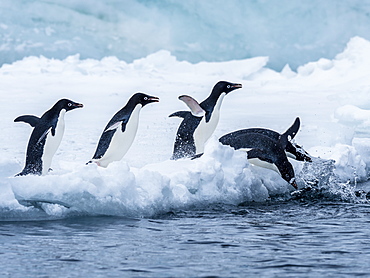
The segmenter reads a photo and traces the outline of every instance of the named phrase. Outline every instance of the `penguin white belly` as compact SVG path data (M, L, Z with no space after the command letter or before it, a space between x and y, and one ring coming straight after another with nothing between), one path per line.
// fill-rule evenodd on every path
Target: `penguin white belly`
M224 97L227 94L223 93L222 93L217 101L217 102L214 108L209 121L207 123L205 117L203 117L203 118L196 129L195 129L193 137L194 137L194 141L196 149L196 154L200 154L204 152L204 146L207 140L211 137L217 126L219 121L220 112L220 108Z
M136 135L138 127L139 117L140 111L142 107L141 105L137 105L133 111L126 125L125 131L123 133L120 124L113 136L108 148L103 157L97 160L92 160L102 167L107 167L111 162L116 161L120 161L128 151L132 144Z
M53 136L51 130L46 136L46 140L44 146L43 154L41 160L42 158L42 175L46 175L48 172L52 162L52 159L58 148L60 144L64 134L65 127L64 116L67 110L63 109L62 109L59 116L55 131L55 135Z
M257 158L251 158L253 159L248 159L248 162L256 166L257 166L268 169L272 170L276 172L280 175L281 175L279 170L278 169L275 164L269 163L261 160Z
M241 148L237 150L247 152L249 151L253 149L254 148Z

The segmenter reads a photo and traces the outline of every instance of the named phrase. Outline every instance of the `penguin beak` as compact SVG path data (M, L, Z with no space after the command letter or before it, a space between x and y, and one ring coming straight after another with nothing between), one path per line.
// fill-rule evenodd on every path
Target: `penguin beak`
M235 89L242 88L242 84L235 84L231 85L231 88Z
M298 190L298 186L294 178L290 181L290 183L296 190Z
M230 84L230 86L227 93L229 93L237 89L242 88L242 84L234 83L235 84Z
M159 98L157 97L149 97L148 100L150 102L159 102Z
M83 108L83 104L78 103L74 103L73 106L73 108Z

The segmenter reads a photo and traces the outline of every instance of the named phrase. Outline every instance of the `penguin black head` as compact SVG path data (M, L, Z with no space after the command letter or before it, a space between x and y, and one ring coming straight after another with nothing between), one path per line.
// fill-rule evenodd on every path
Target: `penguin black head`
M232 83L225 81L220 81L214 86L213 91L218 91L220 94L225 93L227 94L236 89L242 88L242 84L236 83Z
M53 106L59 108L60 110L65 109L67 111L69 111L78 108L82 108L83 106L83 104L77 103L72 101L68 99L62 99L60 100Z
M283 161L277 165L282 178L290 184L296 189L298 189L298 187L296 183L295 178L294 170L291 164L288 160L285 160Z
M146 94L142 93L137 93L133 95L131 99L137 104L141 104L142 106L143 107L148 104L154 102L159 102L159 98L158 97L150 96Z

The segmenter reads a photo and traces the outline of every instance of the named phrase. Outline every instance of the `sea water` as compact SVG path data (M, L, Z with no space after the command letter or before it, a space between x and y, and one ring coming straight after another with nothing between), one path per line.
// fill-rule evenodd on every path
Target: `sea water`
M300 199L298 200L274 200L264 203L252 203L236 205L215 204L203 207L195 207L184 210L171 211L151 218L131 218L104 216L78 216L52 221L0 221L0 251L1 263L0 276L5 277L248 277L343 277L366 276L370 273L370 207L369 203L319 199Z

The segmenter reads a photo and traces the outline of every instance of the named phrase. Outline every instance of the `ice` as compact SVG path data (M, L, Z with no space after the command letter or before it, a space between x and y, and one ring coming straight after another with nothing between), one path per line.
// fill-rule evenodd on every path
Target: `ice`
M167 0L157 1L129 0L123 1L115 0L105 1L95 0L85 1L67 0L63 1L55 0L42 1L38 0L1 0L0 5L0 64L13 62L27 56L36 56L43 55L49 58L64 59L68 56L80 53L82 59L92 58L99 60L108 56L114 56L129 63L136 59L142 58L161 50L167 50L180 60L196 63L202 61L214 62L244 59L259 56L270 56L269 67L280 71L287 63L294 70L301 65L321 58L330 60L341 51L349 39L355 36L360 36L370 40L370 35L368 31L370 6L367 1L357 0L347 1L325 0L299 1L283 0L279 1L267 0L252 1L238 0L205 0L201 1L195 0L179 1ZM324 67L331 66L325 63Z
M334 59L321 58L300 66L295 73L287 66L280 72L267 67L267 56L221 62L202 62L195 64L179 60L168 51L162 50L131 62L126 62L112 56L99 59L84 59L78 54L62 59L50 59L43 56L29 56L0 68L1 119L0 154L0 209L1 219L61 218L72 214L101 215L117 215L131 217L149 217L158 213L190 207L218 203L236 204L255 201L264 202L277 196L289 198L293 188L274 172L251 165L247 162L245 153L219 144L218 137L240 128L263 127L282 132L288 128L297 116L301 118L301 128L294 140L317 159L310 167L303 163L291 160L301 188L309 184L312 176L322 176L321 185L333 191L349 195L349 190L368 178L370 163L369 101L370 41L355 36ZM221 80L242 83L244 87L229 94L223 100L219 124L214 134L206 144L205 154L198 159L170 160L177 128L181 120L167 117L173 112L188 109L177 97L184 94L191 96L200 102L208 96L214 84ZM12 122L16 117L25 114L41 115L59 99L65 97L84 104L84 109L68 112L65 117L66 129L62 142L52 162L53 171L45 176L13 177L23 168L26 148L31 129L28 124ZM137 91L160 97L160 102L144 107L141 112L138 132L132 147L121 161L112 163L105 170L93 164L84 165L91 159L100 135L107 122L127 101L129 97ZM42 209L22 206L16 199L54 200L57 204L42 204Z
M359 129L368 130L370 126L370 110L362 109L356 106L352 105L345 105L336 109L336 110L334 115L337 120L344 125L353 126L354 126Z

